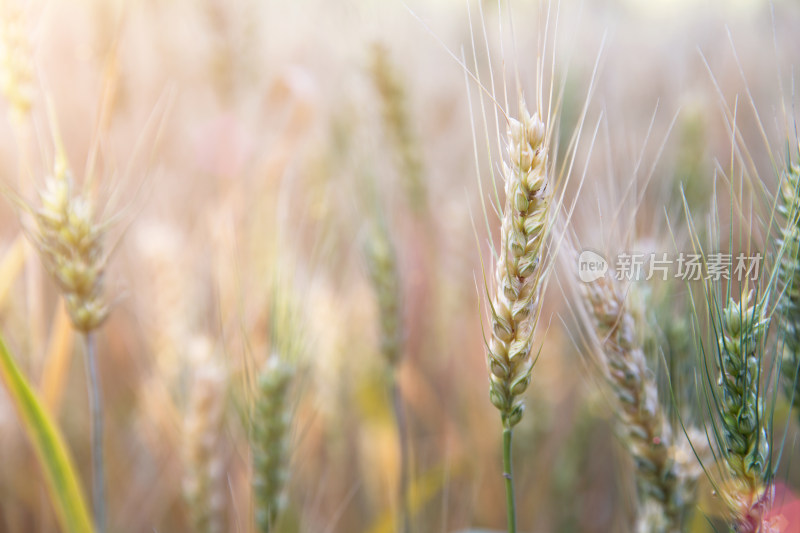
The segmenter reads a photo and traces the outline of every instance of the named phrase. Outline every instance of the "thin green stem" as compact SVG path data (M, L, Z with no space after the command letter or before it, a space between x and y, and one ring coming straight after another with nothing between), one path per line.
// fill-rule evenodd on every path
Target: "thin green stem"
M400 389L395 370L392 375L392 390L394 414L397 426L398 436L400 447L399 501L401 511L399 532L406 533L410 533L410 512L408 500L409 470L409 455L407 433L407 427Z
M86 349L89 399L92 421L91 431L92 449L93 501L95 525L97 533L105 533L106 527L105 482L103 451L103 418L102 395L99 380L95 343L92 333L86 332L85 337Z
M503 434L503 476L505 480L506 492L507 519L508 533L516 533L516 517L512 465L511 447L512 439L512 429L508 427L504 427Z

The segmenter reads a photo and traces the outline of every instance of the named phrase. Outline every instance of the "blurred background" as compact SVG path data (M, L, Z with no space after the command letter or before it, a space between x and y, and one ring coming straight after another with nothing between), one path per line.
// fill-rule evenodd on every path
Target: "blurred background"
M567 198L572 198L585 168L585 182L573 220L583 245L607 251L597 214L637 207L616 193L634 182L641 198L639 213L624 220L643 247L671 242L664 215L679 216L681 182L689 203L702 211L712 197L714 167L727 165L731 152L724 109L743 108L739 125L767 182L775 177L745 92L748 87L774 152L785 154L786 125L794 115L793 66L800 64L800 5L793 1L563 0L558 8L532 1L504 3L457 0L418 1L94 0L4 0L2 6L4 93L0 125L0 177L4 186L33 204L54 162L48 105L51 101L76 183L92 172L99 218L109 223L106 292L114 307L97 338L104 395L110 532L193 531L184 489L187 472L185 423L198 367L221 368L227 384L225 416L218 433L225 476L221 493L226 531L253 531L245 405L249 402L248 372L269 356L269 317L278 277L301 311L298 329L305 342L294 406L288 499L280 531L376 533L394 531L399 450L381 342L380 305L371 278L367 251L378 226L395 257L402 338L398 378L408 423L414 532L502 530L505 516L498 413L488 400L481 259L489 260L487 239L498 237L499 223L491 215L484 225L480 199L500 161L485 156L478 87L456 58L501 93L504 75L515 103L515 70L532 109L542 42L563 95L558 134L563 155L593 83L585 129L599 133L579 146ZM615 434L612 409L586 368L575 318L563 294L572 274L564 266L548 288L538 340L542 348L514 444L519 530L533 532L629 532L636 499L632 467ZM88 411L82 340L71 332L57 291L25 237L30 217L11 200L0 203L0 324L2 334L64 433L88 495L91 479ZM58 528L32 453L10 402L0 388L0 532L57 532ZM706 488L689 531L709 531L716 504ZM480 137L476 156L470 120Z

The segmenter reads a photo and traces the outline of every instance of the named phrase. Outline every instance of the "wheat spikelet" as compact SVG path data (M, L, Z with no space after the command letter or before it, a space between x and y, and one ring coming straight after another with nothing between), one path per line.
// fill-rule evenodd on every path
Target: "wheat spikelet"
M491 311L492 332L487 356L490 373L490 399L500 412L505 428L512 428L522 417L524 406L521 396L530 382L533 364L531 353L534 330L538 313L543 245L549 226L549 209L552 193L547 180L547 148L544 144L544 124L537 114L530 116L523 102L520 107L521 122L510 118L507 142L508 163L504 165L506 203L503 213L500 242L494 271L496 282Z
M193 385L185 436L187 474L184 481L184 490L189 507L194 531L198 533L221 533L225 531L226 478L224 453L221 436L225 412L225 397L226 381L224 372L217 366L207 362L197 370Z
M285 488L289 473L288 467L290 428L292 414L288 397L289 390L294 374L294 366L274 353L260 373L253 422L252 448L253 460L253 480L256 524L260 533L272 532L280 512L286 504Z
M659 402L657 386L648 367L644 352L636 337L636 323L625 301L625 293L611 277L604 277L582 286L585 303L594 330L600 342L599 363L616 397L621 428L624 433L625 443L636 465L638 483L646 499L640 521L664 527L650 531L678 531L683 504L678 486L678 474L673 456L671 428L665 419ZM660 509L660 517L656 516L656 508Z

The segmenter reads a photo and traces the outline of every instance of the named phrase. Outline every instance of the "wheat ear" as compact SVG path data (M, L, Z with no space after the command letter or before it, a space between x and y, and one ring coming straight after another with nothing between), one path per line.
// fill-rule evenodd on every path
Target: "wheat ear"
M33 47L29 37L26 18L22 9L16 2L3 2L0 8L0 89L10 104L12 117L15 121L20 122L29 115L32 103L34 82L33 53Z
M409 115L405 88L393 63L386 47L376 43L372 48L370 69L373 83L380 97L384 127L394 146L410 206L418 214L424 213L427 208L427 190L424 180L422 163L418 140L413 130Z
M273 531L280 512L286 504L285 489L289 473L288 467L290 428L292 414L288 394L294 375L294 366L277 354L273 354L267 362L259 377L253 422L252 447L254 475L253 480L256 525L260 533L269 533Z
M103 276L105 265L102 240L104 231L93 219L93 205L82 196L73 194L72 180L65 171L57 170L54 176L46 178L45 188L40 192L41 208L36 212L37 230L37 244L46 268L57 282L64 296L68 312L74 327L85 334L96 329L108 315L108 307L103 297Z
M547 156L544 142L544 125L538 115L530 116L523 103L521 107L521 121L510 119L507 144L508 164L504 164L504 173L506 201L503 213L500 242L494 270L496 282L491 311L492 333L487 354L490 373L490 399L500 412L504 427L511 430L522 417L524 406L521 396L530 382L533 363L531 356L534 328L538 311L544 238L549 226L549 208L551 197L546 172Z
M402 355L403 343L401 296L400 278L395 248L391 239L386 223L382 220L377 220L373 225L373 230L365 244L365 254L369 274L377 300L379 316L380 336L380 349L388 364L393 368L397 365Z
M381 352L390 367L390 374L393 410L396 425L400 451L400 471L398 487L398 498L400 510L398 531L409 533L411 526L410 510L408 502L409 468L409 451L406 419L398 375L398 367L402 355L404 335L402 324L402 314L400 276L395 248L385 221L376 213L372 232L365 245L367 264L379 308Z
M598 362L615 396L625 443L635 463L638 484L646 500L640 511L639 523L649 523L652 531L679 531L682 504L678 487L678 475L673 457L671 428L666 421L659 402L657 386L648 367L645 354L636 336L636 322L625 301L625 293L616 281L608 276L592 282L582 285L584 298L595 333L600 343Z
M718 336L719 356L718 362L719 378L717 383L723 442L722 451L732 478L724 491L724 497L735 519L737 532L759 531L761 514L766 504L765 498L768 493L765 482L768 472L770 449L764 416L762 396L759 347L765 324L759 303L752 303L753 292L745 292L738 303L730 298L721 316L716 318L719 328Z
M205 363L196 372L193 385L185 432L187 472L184 482L184 491L188 503L194 531L198 533L221 533L226 530L225 515L226 483L225 462L221 437L225 414L226 392L226 377L222 369L212 363Z
M784 218L784 224L780 230L780 238L777 244L782 253L777 267L779 280L783 288L777 307L779 319L778 323L783 344L781 370L784 392L800 418L800 188L800 166L790 163L780 187L777 207L778 211Z
M106 520L104 463L103 456L103 420L102 395L93 333L108 316L109 308L103 296L103 278L107 260L103 244L106 228L94 220L94 204L88 197L73 191L73 182L65 152L53 117L53 132L56 154L53 174L46 178L44 187L39 194L41 207L34 210L36 226L31 233L44 265L61 290L73 326L84 334L86 348L89 397L92 421L93 496L96 527L100 533L104 533Z
M505 206L503 210L500 241L495 260L494 271L496 285L491 303L491 337L488 343L487 361L490 375L490 400L500 413L503 426L503 451L504 475L506 486L508 532L516 532L516 518L511 460L512 429L522 418L524 407L522 396L530 383L533 364L531 356L534 329L537 322L542 275L543 247L550 223L549 217L552 192L547 179L547 147L545 143L545 126L538 114L531 116L522 101L520 107L520 120L510 119L506 146L508 162L503 164L503 175L505 182Z

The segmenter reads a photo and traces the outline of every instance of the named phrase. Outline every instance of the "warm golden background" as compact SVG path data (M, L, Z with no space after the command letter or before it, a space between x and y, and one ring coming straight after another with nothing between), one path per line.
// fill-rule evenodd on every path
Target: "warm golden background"
M269 312L277 278L302 308L301 333L307 344L296 401L288 504L281 531L322 532L392 532L399 454L379 337L378 306L364 253L376 215L383 218L398 258L404 337L399 381L409 421L414 529L417 533L502 529L505 517L498 414L489 402L481 322L481 250L487 251L470 122L474 116L482 136L475 86L451 55L465 56L472 72L472 38L480 51L476 69L488 80L487 46L495 77L518 69L524 91L533 91L545 8L532 1L512 2L513 38L506 11L483 1L485 38L476 1L392 1L122 0L6 1L2 1L3 69L26 73L5 87L0 126L0 180L31 203L52 167L53 148L46 104L51 100L77 182L82 181L93 145L98 147L96 196L111 227L108 246L115 247L105 282L114 307L98 338L105 407L110 532L192 531L183 491L192 389L199 368L214 368L227 379L226 417L219 433L225 478L220 492L228 531L252 532L248 446L240 414L248 396L248 371L267 358ZM558 18L555 78L564 83L562 138L565 144L582 107L603 42L586 128L603 116L575 222L585 244L605 248L594 232L598 200L612 212L618 200L605 187L653 175L637 224L639 236L656 243L669 241L663 214L678 203L678 183L685 180L690 202L707 205L715 163L731 157L723 115L749 87L773 145L781 147L784 122L792 113L792 67L800 64L800 6L794 1L564 1ZM571 312L559 287L570 274L565 270L549 288L541 331L542 353L527 395L528 410L516 432L514 452L520 529L532 532L627 532L635 495L630 465L615 436L609 404L586 372ZM0 329L63 432L90 494L89 420L81 338L72 334L57 293L24 235L29 219L11 200L0 203ZM11 404L0 390L0 532L58 531L35 461ZM760 164L769 172L751 114L743 113L741 126ZM700 508L714 516L713 498L703 496ZM486 181L491 165L479 153L480 173ZM708 530L700 512L691 531ZM641 150L644 170L632 179ZM579 147L578 169L589 151Z

